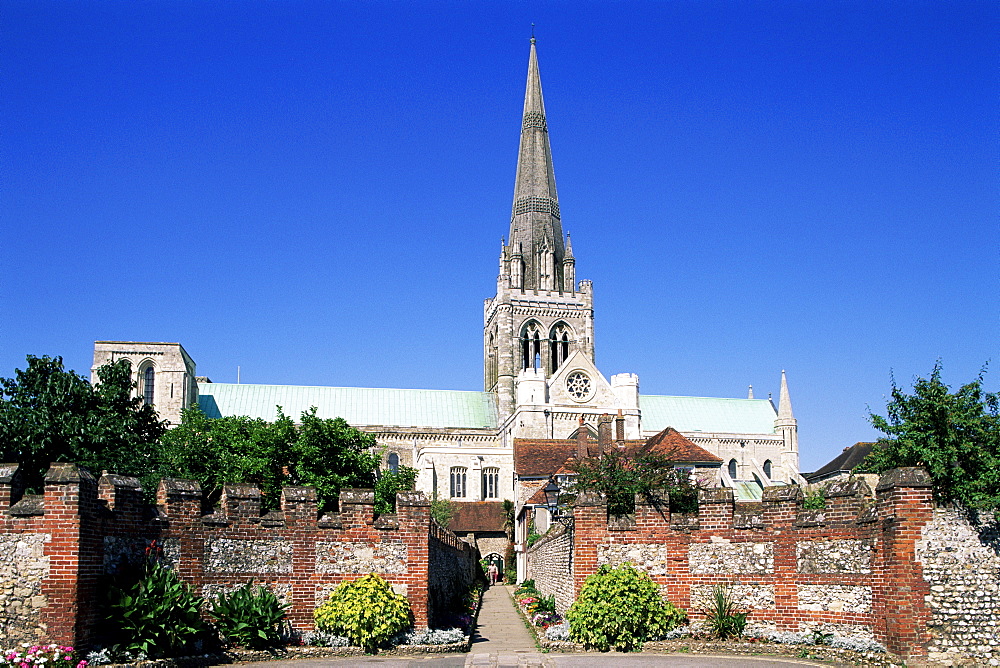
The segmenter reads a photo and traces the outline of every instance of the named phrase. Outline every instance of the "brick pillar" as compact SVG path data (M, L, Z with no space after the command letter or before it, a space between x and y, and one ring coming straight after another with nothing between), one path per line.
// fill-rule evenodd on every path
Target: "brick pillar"
M20 484L21 476L20 476L18 464L14 463L2 463L0 466L0 511L5 510L18 501L21 494Z
M405 578L408 598L413 612L415 629L428 627L432 612L429 603L430 597L429 586L429 551L431 518L429 501L422 492L398 492L397 497L397 516L399 536L407 547L407 558Z
M733 529L734 497L732 488L721 487L701 490L698 493L699 508L698 512L699 518L699 526L701 530L727 531Z
M927 652L926 645L929 640L927 625L931 615L924 599L929 593L929 585L924 581L921 564L916 560L915 543L920 540L922 527L933 518L932 481L924 469L915 467L892 469L882 476L876 488L878 513L882 521L881 549L874 580L873 610L877 619L884 619L884 640L888 649L907 658L925 656Z
M315 626L312 614L316 606L316 553L318 509L316 490L310 487L284 487L281 493L281 508L286 526L286 535L293 545L291 582L292 589L289 601L293 606L287 611L289 622L295 627L301 629L311 629Z
M866 481L862 478L855 478L842 481L836 481L826 486L824 492L827 502L824 514L826 522L831 523L840 522L847 523L856 521L859 515L865 506L866 501L872 497L872 493Z
M108 508L113 511L115 518L131 529L137 528L142 519L142 513L144 508L141 485L137 477L105 474L100 479L98 485L98 497L107 503Z
M157 500L162 520L166 523L166 535L178 541L178 575L197 589L202 585L204 553L204 526L201 520L202 498L200 485L197 481L166 478L161 480L157 492Z
M44 531L51 535L51 541L46 545L45 554L50 558L50 570L42 585L42 592L47 600L42 612L42 622L47 628L47 639L53 642L75 646L88 642L96 617L97 582L103 561L103 543L97 534L97 482L87 470L70 463L53 463L45 476L44 507Z
M635 522L637 530L645 536L659 536L670 529L670 516L669 495L666 490L656 490L649 496L642 494L635 494Z
M601 456L610 451L612 443L612 427L613 417L607 414L599 416L598 423L598 444L599 452Z
M318 513L316 490L311 487L284 487L281 493L281 507L287 527L299 527L309 529L316 529Z
M597 571L597 546L607 538L608 532L607 500L602 494L585 492L578 495L573 509L574 521L573 568L574 598L579 595L580 589L586 577Z
M340 514L343 529L347 531L363 529L374 524L374 491L369 489L345 489L340 492L339 498Z
M248 484L228 484L223 487L221 506L229 522L236 524L246 524L259 522L260 518L261 498L261 491L256 485Z
M765 487L762 497L763 510L762 514L763 526L771 531L774 538L774 569L775 619L780 631L798 631L798 624L795 620L798 613L797 568L797 538L793 527L801 506L803 495L801 488L797 485Z
M792 526L796 518L803 496L801 488L797 485L787 485L764 488L762 496L763 514L763 524L771 529L788 528Z

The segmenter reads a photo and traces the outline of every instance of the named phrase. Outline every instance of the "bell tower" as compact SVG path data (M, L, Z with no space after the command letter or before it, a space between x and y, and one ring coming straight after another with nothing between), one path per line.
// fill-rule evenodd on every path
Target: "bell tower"
M516 403L515 380L524 369L531 369L546 378L551 377L574 352L578 351L594 360L592 284L589 280L576 283L575 259L568 235L564 239L537 57L536 40L532 37L531 42L517 166L508 240L501 240L496 297L486 300L484 310L484 390L495 392L501 421L512 414Z

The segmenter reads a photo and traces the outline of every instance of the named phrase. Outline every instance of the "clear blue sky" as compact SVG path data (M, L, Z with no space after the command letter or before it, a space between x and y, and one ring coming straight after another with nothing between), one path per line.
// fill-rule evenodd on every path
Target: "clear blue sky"
M73 1L6 0L0 16L0 267L0 376L11 376L27 354L62 355L70 368L89 374L94 339L180 341L213 380L252 383L481 389L482 300L494 294L499 238L507 233L531 25L534 21L564 226L572 234L579 277L595 281L597 363L604 373L638 372L643 393L715 396L777 395L781 368L787 371L800 433L802 470L813 470L855 441L873 438L866 409L882 410L892 374L905 387L941 358L946 382L961 385L992 359L987 387L998 389L998 132L1000 4L983 2L537 2Z

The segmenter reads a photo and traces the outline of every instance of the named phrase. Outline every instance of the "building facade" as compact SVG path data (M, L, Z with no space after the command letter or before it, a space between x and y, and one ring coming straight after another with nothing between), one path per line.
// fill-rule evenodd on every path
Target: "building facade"
M685 397L640 394L639 376L625 371L606 378L595 365L594 295L591 280L578 280L571 241L563 232L536 48L532 38L509 231L500 248L496 295L484 301L483 391L285 386L195 382L195 364L180 344L97 341L93 368L122 357L131 359L139 392L170 422L178 423L183 406L197 404L209 416L243 415L274 420L277 406L293 417L315 405L320 417L340 417L375 436L390 463L416 467L418 490L459 501L515 500L514 439L573 439L581 428L595 435L602 415L622 415L626 440L645 439L669 427L722 460L717 484L736 488L745 497L775 482L798 480L797 422L793 416L786 378L782 370L779 406L766 399Z

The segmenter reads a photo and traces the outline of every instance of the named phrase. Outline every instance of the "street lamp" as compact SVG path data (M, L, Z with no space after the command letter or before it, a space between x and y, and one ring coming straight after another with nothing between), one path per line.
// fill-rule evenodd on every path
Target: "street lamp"
M551 478L543 490L546 500L546 504L552 517L555 517L557 513L558 498L560 490L559 486Z

